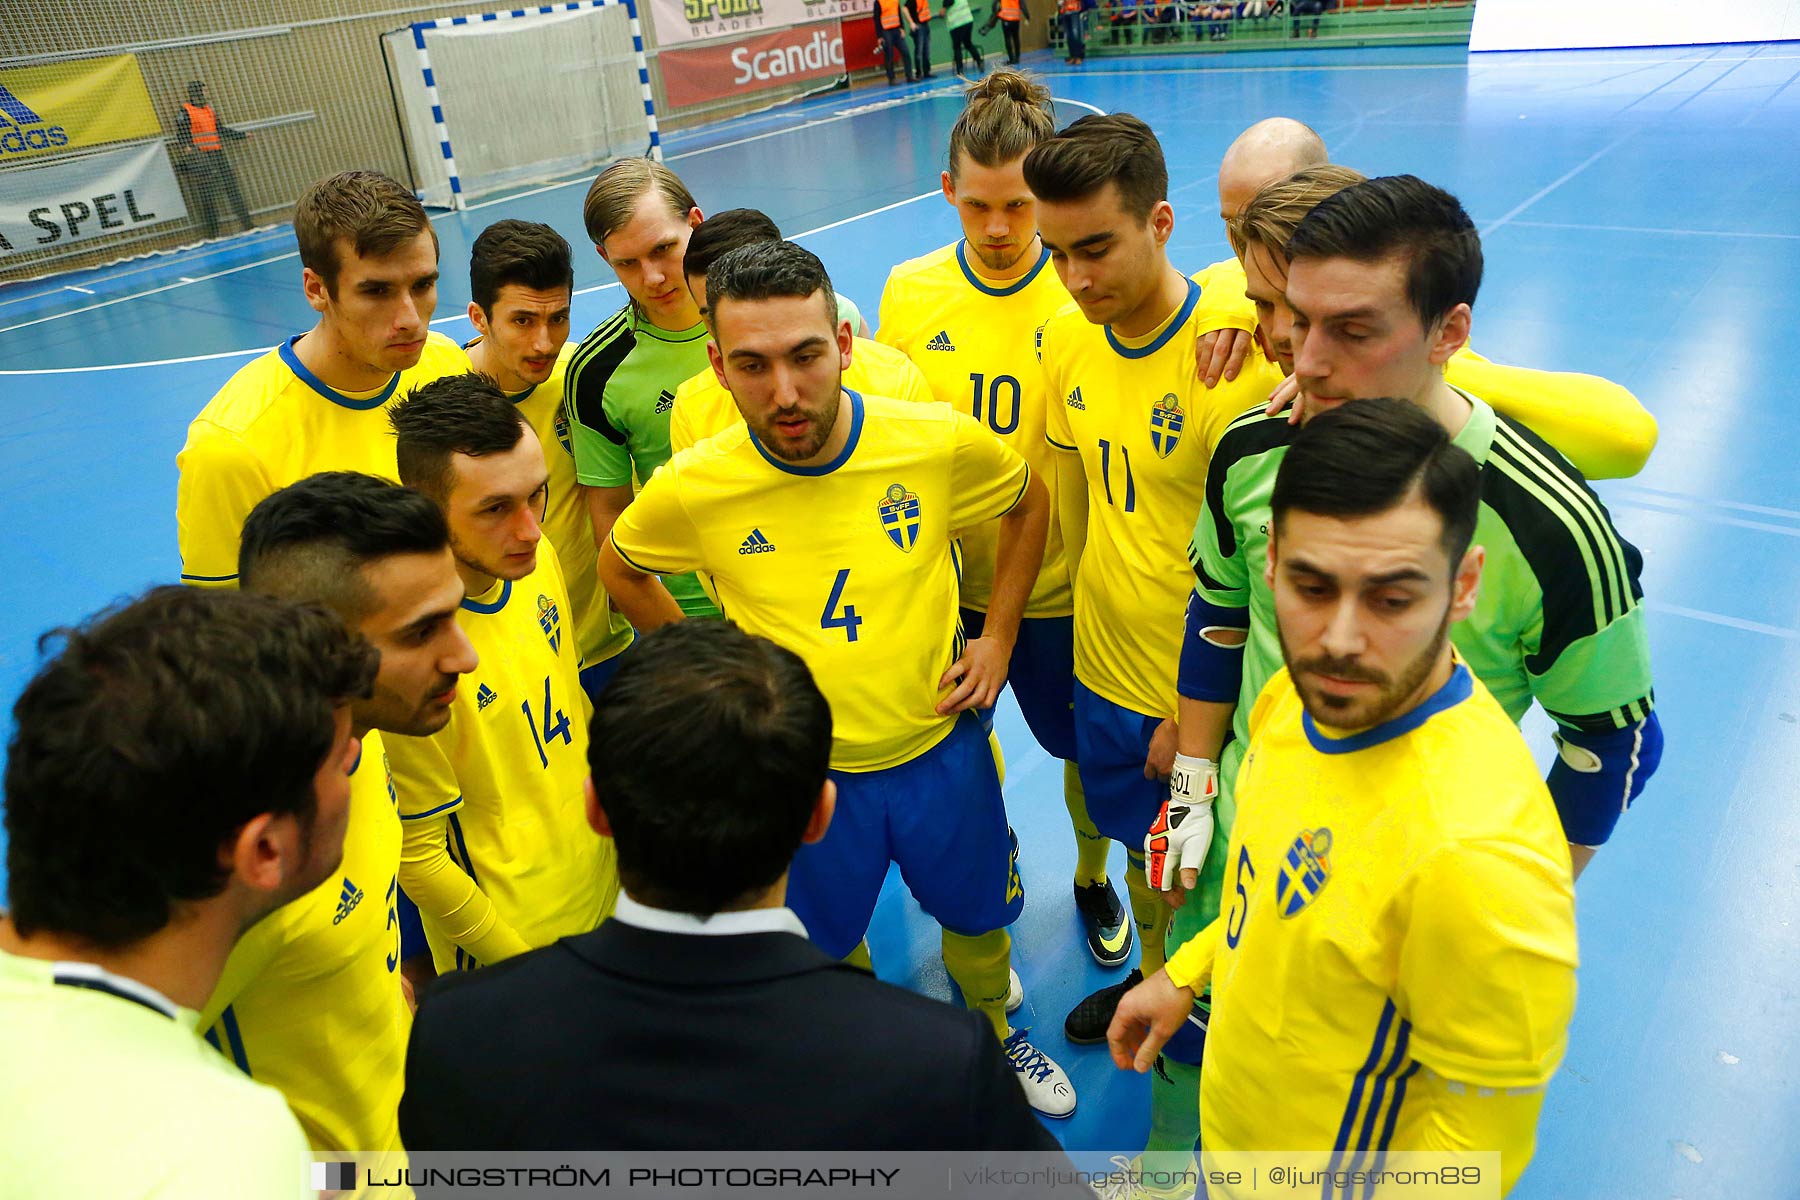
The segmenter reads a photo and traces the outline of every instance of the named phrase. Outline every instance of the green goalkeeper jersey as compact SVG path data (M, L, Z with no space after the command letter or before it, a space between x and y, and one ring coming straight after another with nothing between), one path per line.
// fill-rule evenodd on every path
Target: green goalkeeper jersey
M1465 392L1472 416L1453 440L1481 465L1482 503L1473 542L1487 550L1477 605L1470 618L1452 627L1451 638L1460 654L1516 723L1536 699L1561 726L1605 733L1646 719L1654 702L1640 583L1641 554L1615 532L1606 509L1578 471L1538 436ZM1236 419L1222 436L1209 465L1205 499L1189 548L1199 596L1213 605L1251 610L1232 740L1220 758L1221 787L1230 791L1248 741L1248 721L1256 697L1282 664L1272 597L1264 576L1275 476L1296 431L1284 414L1265 416L1259 406Z

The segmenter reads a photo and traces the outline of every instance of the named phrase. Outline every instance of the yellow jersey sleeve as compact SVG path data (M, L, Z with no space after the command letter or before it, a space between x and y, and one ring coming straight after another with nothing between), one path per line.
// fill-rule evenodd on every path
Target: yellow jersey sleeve
M1412 1022L1411 1055L1443 1077L1479 1088L1533 1088L1546 1084L1564 1055L1575 1000L1577 955L1572 887L1566 861L1559 864L1519 842L1451 842L1419 864L1410 887L1410 921L1399 964L1397 1007Z
M1535 1153L1535 1133L1544 1099L1543 1089L1497 1090L1470 1088L1428 1071L1419 1071L1408 1083L1407 1102L1416 1108L1417 1119L1411 1122L1415 1136L1407 1143L1408 1150L1430 1153L1498 1151L1502 1159L1498 1195L1508 1196Z
M1466 347L1451 358L1444 375L1449 383L1483 398L1497 410L1531 428L1565 456L1590 480L1632 477L1644 467L1658 440L1658 423L1629 390L1604 378L1579 373L1543 371L1491 362Z
M197 419L190 427L187 442L177 459L179 474L176 508L182 582L201 587L237 587L240 531L252 508L278 487L254 452L234 433Z
M653 574L682 573L703 567L703 549L698 530L681 501L681 473L690 456L686 451L673 457L646 484L616 522L610 536L614 548L626 562L641 571Z
M954 443L951 483L952 510L950 528L958 530L1004 515L1017 505L1029 483L1030 469L1024 459L974 419L961 413L953 413Z
M1221 927L1220 919L1216 919L1179 948L1175 954L1167 960L1165 969L1171 981L1178 987L1186 988L1197 993L1201 991L1211 976L1216 956Z
M1235 257L1209 265L1190 277L1202 288L1200 301L1195 310L1193 327L1196 335L1224 329L1235 329L1253 333L1257 322L1254 305L1246 297L1247 280L1241 264Z

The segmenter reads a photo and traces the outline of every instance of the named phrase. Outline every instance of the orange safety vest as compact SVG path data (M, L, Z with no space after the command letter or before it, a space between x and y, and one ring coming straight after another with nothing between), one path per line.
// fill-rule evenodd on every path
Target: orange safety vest
M195 149L203 151L222 151L222 140L218 132L218 124L216 115L211 107L199 107L184 102L183 107L189 118L191 140Z
M933 14L929 0L917 0L915 11L916 18L920 21L927 22L933 18Z
M999 0L999 19L1006 22L1017 22L1021 20L1021 13L1019 0Z
M1083 0L1060 0L1059 8L1059 12L1063 14L1069 14L1081 12Z
M880 21L882 29L895 29L901 27L900 0L879 0L880 16Z

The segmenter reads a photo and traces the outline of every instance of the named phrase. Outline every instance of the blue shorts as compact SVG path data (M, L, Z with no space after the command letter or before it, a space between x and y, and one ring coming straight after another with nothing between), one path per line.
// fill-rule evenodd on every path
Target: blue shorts
M418 908L402 890L397 890L397 908L401 936L401 957L403 961L429 952L429 947Z
M1077 760L1090 818L1103 836L1122 843L1130 854L1141 857L1146 836L1167 796L1167 782L1144 778L1144 766L1152 735L1163 719L1142 714L1105 700L1076 680L1074 687L1074 717Z
M1023 893L995 767L978 718L965 711L943 741L911 761L876 772L830 772L837 786L836 814L823 841L799 848L790 873L787 903L805 925L813 942L835 959L850 953L865 935L891 861L897 864L909 889L924 911L946 929L972 937L1011 925L1022 912Z
M1072 617L1023 618L1010 662L1008 683L1030 730L1041 747L1055 759L1076 760L1076 745L1073 702L1074 685ZM961 618L966 637L971 640L981 637L986 613L962 607ZM991 728L991 710L985 710L984 716Z
M579 674L580 684L592 704L597 705L600 693L622 664L624 659L636 642L635 638L615 655L603 661L584 667Z

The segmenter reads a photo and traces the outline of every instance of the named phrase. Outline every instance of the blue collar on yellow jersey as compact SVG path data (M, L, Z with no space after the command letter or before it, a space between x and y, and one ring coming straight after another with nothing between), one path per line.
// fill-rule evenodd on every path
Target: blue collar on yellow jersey
M1401 716L1346 737L1333 738L1320 731L1309 713L1302 713L1302 725L1308 741L1315 750L1328 754L1347 754L1370 748L1402 736L1418 728L1435 715L1451 708L1469 698L1472 693L1472 678L1466 664L1455 662L1450 679L1424 702Z
M1148 344L1140 347L1129 347L1120 342L1110 325L1104 327L1106 339L1115 352L1128 359L1141 359L1156 353L1186 324L1201 295L1200 284L1189 278L1187 295L1179 309L1164 328L1163 332Z
M1032 283L1050 260L1050 252L1047 247L1041 247L1038 260L1025 275L1001 287L995 287L984 282L972 268L966 255L967 243L966 239L957 244L955 253L959 265L967 281L980 293L995 297L1004 297L1014 295Z
M375 396L367 399L358 399L346 396L330 387L317 377L299 359L293 348L303 335L293 336L277 348L279 356L301 381L324 398L343 407L355 410L364 411L380 407L392 397L400 377L396 372L383 390Z
M462 609L481 615L491 615L502 610L510 597L511 580L502 581L502 586L498 598L491 603L481 603L470 597L465 597L461 604Z
M524 402L533 394L537 385L532 384L522 391L515 393L506 393L507 399L516 405ZM478 336L461 345L465 352L483 340L482 336Z
M863 400L859 393L844 386L841 391L849 398L851 409L851 428L844 447L838 455L828 463L812 466L803 466L787 463L769 453L756 437L754 432L750 432L750 441L769 464L784 472L804 476L821 476L831 473L848 461L859 440L864 418Z

